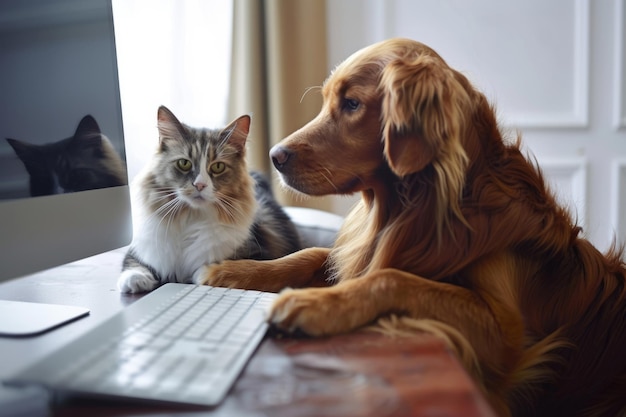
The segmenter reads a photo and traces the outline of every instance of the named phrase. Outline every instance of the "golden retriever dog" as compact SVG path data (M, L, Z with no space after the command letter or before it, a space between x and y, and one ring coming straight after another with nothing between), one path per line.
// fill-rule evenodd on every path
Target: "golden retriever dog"
M312 248L272 261L228 261L205 268L204 284L282 292L269 313L269 321L279 328L319 336L348 332L377 322L411 331L426 330L439 334L451 344L498 414L520 416L626 416L626 273L620 248L602 254L580 235L581 230L548 189L539 168L521 153L519 140L504 140L491 104L463 75L452 68L429 46L407 39L392 39L361 49L338 66L322 86L323 106L318 116L271 149L271 158L286 185L308 195L361 193L362 198L348 216L332 249Z

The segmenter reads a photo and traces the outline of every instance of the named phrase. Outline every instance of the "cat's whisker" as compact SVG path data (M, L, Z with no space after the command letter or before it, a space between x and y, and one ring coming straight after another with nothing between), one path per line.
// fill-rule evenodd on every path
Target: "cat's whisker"
M164 220L169 218L171 222L172 215L175 211L175 210L181 203L177 197L173 199L168 201L164 204L158 207L152 214L149 218L158 218L158 225L160 225Z
M154 215L157 217L166 217L169 213L172 207L178 204L178 200L177 196L161 205L154 211Z
M230 158L232 156L238 155L236 154L239 153L234 150L230 150L230 149L228 150L222 150L220 154L221 158L226 159Z
M249 214L244 207L240 203L242 202L237 198L234 197L223 195L218 196L220 206L226 211L227 211L230 218L231 218L234 225L238 224L241 220L249 217Z
M229 218L234 224L237 220L236 213L240 216L244 215L243 211L233 203L234 202L229 201L228 197L224 195L220 195L222 196L218 196L217 203L216 203L223 211ZM235 199L232 200L236 201Z
M150 194L157 198L155 199L161 200L168 197L177 195L176 194L176 190L173 188L166 188L168 189L163 189L155 190Z
M167 217L167 223L165 229L165 234L164 238L167 243L168 239L168 235L170 227L172 223L177 216L179 211L183 209L184 203L179 199L174 199L175 203L171 208L166 214L164 218Z
M172 223L178 215L178 212L184 208L185 203L178 197L167 203L167 209L159 221L159 225L164 221L166 221L163 238L165 239L165 245L168 241L168 236L170 227ZM157 235L157 240L159 237Z
M236 122L228 131L226 135L218 142L218 147L221 148L227 143L235 131L237 127Z
M171 206L175 204L175 200L170 200L163 204L159 205L153 212L150 217L151 218L162 220L166 215Z
M159 211L163 206L168 204L172 201L172 197L176 198L176 193L174 189L160 189L158 190L154 190L149 197L147 202L155 211Z
M215 195L220 203L223 203L234 209L238 208L235 203L238 201L237 198L235 198L219 192L216 192Z
M170 196L175 194L175 190L158 190L160 191L155 191L153 194L159 199Z
M167 204L171 201L172 201L177 198L177 193L173 190L167 193L163 193L160 195L156 195L155 198L156 202L160 202L163 206L163 204Z
M172 198L169 198L163 201L156 205L155 210L155 214L159 215L160 214L166 210L167 210L170 205L176 200L176 197Z

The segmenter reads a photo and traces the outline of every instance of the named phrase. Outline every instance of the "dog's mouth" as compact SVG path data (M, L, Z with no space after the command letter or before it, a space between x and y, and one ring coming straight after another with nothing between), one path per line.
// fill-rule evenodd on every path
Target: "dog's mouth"
M314 187L302 178L304 176L296 175L289 175L282 172L279 170L280 176L283 184L289 188L303 194L312 195L324 195L321 193Z
M301 193L313 196L318 196L336 194L345 195L364 190L366 185L362 178L353 174L348 175L348 171L343 169L335 169L327 166L328 161L319 161L317 157L306 152L301 154L279 144L273 147L270 154L273 164L279 173L283 184Z
M351 178L341 183L336 182L329 173L325 174L320 171L312 171L310 176L306 173L300 174L292 173L288 174L279 171L281 179L284 185L300 193L312 196L319 196L335 194L342 195L347 195L362 190L363 184L359 178Z

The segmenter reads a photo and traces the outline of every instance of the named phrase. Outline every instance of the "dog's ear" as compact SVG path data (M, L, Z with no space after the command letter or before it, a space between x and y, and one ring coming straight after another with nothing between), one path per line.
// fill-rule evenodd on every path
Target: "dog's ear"
M383 95L383 134L385 155L389 165L396 175L403 176L420 171L437 158L441 162L451 156L456 159L451 153L465 154L459 139L470 104L468 94L455 77L453 71L438 58L427 55L420 55L412 59L406 58L395 60L387 64L383 70L380 87Z

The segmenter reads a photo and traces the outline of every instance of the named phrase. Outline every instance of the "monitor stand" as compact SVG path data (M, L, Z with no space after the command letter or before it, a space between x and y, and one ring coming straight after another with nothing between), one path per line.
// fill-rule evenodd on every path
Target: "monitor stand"
M89 314L89 309L81 307L33 302L14 301L6 300L0 300L0 336L11 336L16 337L33 336L47 331L85 316Z

